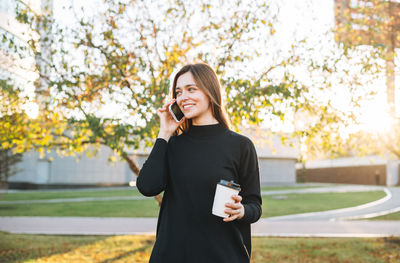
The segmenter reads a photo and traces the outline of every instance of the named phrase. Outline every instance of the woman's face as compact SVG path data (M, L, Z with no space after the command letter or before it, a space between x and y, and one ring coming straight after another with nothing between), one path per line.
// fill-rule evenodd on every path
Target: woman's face
M202 120L208 120L212 115L209 98L201 89L196 86L193 76L191 72L186 72L178 78L175 90L176 90L176 100L178 105L184 114L187 119L192 119L192 123L196 125L202 123Z

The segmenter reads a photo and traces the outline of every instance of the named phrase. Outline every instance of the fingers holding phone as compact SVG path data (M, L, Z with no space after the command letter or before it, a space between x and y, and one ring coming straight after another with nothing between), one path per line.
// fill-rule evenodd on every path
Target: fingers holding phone
M160 118L160 133L158 137L162 137L168 141L169 137L172 136L173 133L185 119L185 118L178 105L177 104L175 99L172 99L165 103L163 107L157 110L157 114Z
M183 118L185 117L184 114L181 110L176 101L168 106L169 111L176 122L180 123Z
M163 107L158 109L157 111L157 115L161 118L163 117L163 113L166 112L167 112L168 108L168 106L174 102L174 99L170 100L163 105Z

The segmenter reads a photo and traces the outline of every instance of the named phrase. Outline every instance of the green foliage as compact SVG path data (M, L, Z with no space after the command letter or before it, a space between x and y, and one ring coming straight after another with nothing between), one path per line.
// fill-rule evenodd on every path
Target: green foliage
M366 85L358 79L359 74L372 75L382 70L377 66L378 51L373 50L369 59L351 61L361 50L337 45L330 52L317 52L322 55L317 60L309 55L317 51L306 41L294 41L286 55L275 56L276 50L269 50L268 43L275 35L275 24L279 8L264 1L236 1L227 3L204 0L200 5L187 1L170 1L168 5L160 2L144 1L118 1L102 0L92 9L85 5L65 8L75 18L66 23L51 14L51 9L38 15L21 1L17 13L18 21L27 25L41 37L30 36L29 49L36 61L36 69L40 77L35 83L39 115L34 119L28 119L23 113L3 115L8 127L0 132L3 147L16 149L20 153L33 148L43 153L54 148L61 154L73 155L86 151L89 144L96 149L101 145L109 146L118 155L126 159L127 152L139 148L141 142L150 147L158 133L159 124L156 112L168 97L174 71L187 63L200 60L210 64L216 71L225 89L226 107L235 129L248 125L258 124L269 119L276 119L282 122L292 119L307 119L306 124L295 128L289 139L298 138L300 144L306 144L310 154L328 150L334 157L342 152L344 141L339 131L354 118L351 111L347 111L332 103L330 95L326 101L321 98L321 94L334 93L337 83L353 91ZM104 105L117 104L117 113L102 112ZM265 57L265 61L257 67L251 64L259 57ZM353 94L351 104L358 104L358 97ZM304 70L307 80L297 73L299 69ZM338 81L333 80L344 71ZM22 46L17 53L23 52Z
M81 12L70 7L70 11L74 11L75 20L66 26L49 12L36 13L21 2L17 12L17 19L42 35L39 39L33 38L28 42L37 62L37 69L41 79L35 83L41 111L37 119L47 126L45 130L39 131L37 126L33 131L42 132L40 141L33 144L14 139L12 144L19 145L21 151L28 150L30 145L45 150L56 148L61 154L73 154L87 150L87 144L108 146L121 156L125 156L127 149L137 149L140 142L151 143L158 133L159 124L155 112L164 102L168 95L173 71L188 62L197 59L210 63L224 80L225 71L250 58L256 53L255 49L247 54L236 54L236 46L250 44L253 38L250 28L268 32L273 23L274 17L268 18L269 7L261 1L248 4L237 1L233 4L220 4L204 1L202 11L192 4L179 1L173 1L167 9L164 5L143 1L131 2L103 0L99 2L99 9L91 15L81 15L89 10L83 8ZM121 114L110 116L101 115L97 112L106 104L106 100L118 105ZM235 98L229 105L243 107L252 98ZM254 123L260 120L255 113L240 117L244 118L249 117ZM259 82L255 83L251 80L242 80L257 89ZM241 81L226 78L230 84L240 85ZM233 118L240 118L239 115L254 108L244 108ZM263 91L254 91L244 96L260 95ZM223 7L229 8L227 13L221 14L218 10ZM155 16L153 10L158 10L160 17Z

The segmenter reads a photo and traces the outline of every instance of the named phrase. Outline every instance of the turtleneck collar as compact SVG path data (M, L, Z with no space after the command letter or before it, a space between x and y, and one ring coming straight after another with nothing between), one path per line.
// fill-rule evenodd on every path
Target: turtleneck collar
M187 133L189 136L196 137L208 137L220 134L226 131L228 129L219 123L215 124L205 125L191 125Z

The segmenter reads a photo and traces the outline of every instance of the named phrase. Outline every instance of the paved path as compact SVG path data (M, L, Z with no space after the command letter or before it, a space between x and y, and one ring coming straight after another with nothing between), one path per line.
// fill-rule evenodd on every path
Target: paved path
M376 201L358 206L354 207L326 211L322 212L318 212L298 214L284 216L270 217L265 220L272 221L308 221L312 220L323 221L350 220L348 219L361 219L370 218L400 211L400 187L387 187L383 189L386 193L386 197Z
M386 197L371 203L365 204L360 206L321 212L308 213L282 216L268 218L269 221L276 221L325 220L360 219L370 218L395 212L400 211L400 188L398 187L369 186L363 185L340 185L336 186L320 187L314 188L294 189L271 191L262 191L262 195L274 195L278 198L285 198L285 194L299 194L322 193L332 193L377 191L384 190L386 193ZM138 200L149 199L153 197L135 196L121 196L117 197L96 197L74 198L65 198L41 200L26 200L4 201L0 201L0 205L23 204L52 203L88 202L101 201L124 200Z
M354 192L377 191L384 190L386 187L378 186L354 185L341 185L337 186L333 186L315 188L293 189L284 190L266 191L261 191L262 196L271 195L299 194L318 193L323 193L334 192L338 193L349 192ZM0 200L0 205L21 204L55 203L84 202L104 201L127 200L138 200L151 199L154 197L146 197L141 195L139 196L126 196L104 197L95 197L73 198L42 199L40 200L25 200L3 201ZM9 191L12 192L22 192L20 191ZM120 188L123 189L130 189L128 188ZM56 190L59 191L64 191L62 190Z
M390 212L400 211L400 188L392 187L349 185L340 186L272 191L262 191L263 195L281 195L296 193L355 192L385 190L386 197L370 203L355 207L321 212L266 218L261 219L252 226L252 235L257 236L303 236L340 237L367 237L400 236L400 221L341 221L341 219L349 219L366 218ZM156 230L157 218L107 218L85 217L0 217L0 231L15 233L46 234L85 235L104 235L127 234L154 235ZM124 197L86 198L78 198L43 200L31 200L28 202L73 202L119 200L129 200L146 199L146 197L138 196ZM6 201L14 204L18 201ZM0 204L5 204L4 200Z
M317 193L335 193L354 192L377 191L381 191L385 189L387 187L381 186L358 185L337 185L339 186L318 187L314 188L292 189L284 190L266 191L262 191L261 194L264 195L268 195L289 194L294 194Z
M82 235L155 235L157 223L157 218L104 218L82 217L0 217L0 230L15 233L43 234ZM252 236L271 236L336 237L369 237L400 236L400 221L352 221L330 222L326 221L274 222L262 219L252 225Z

